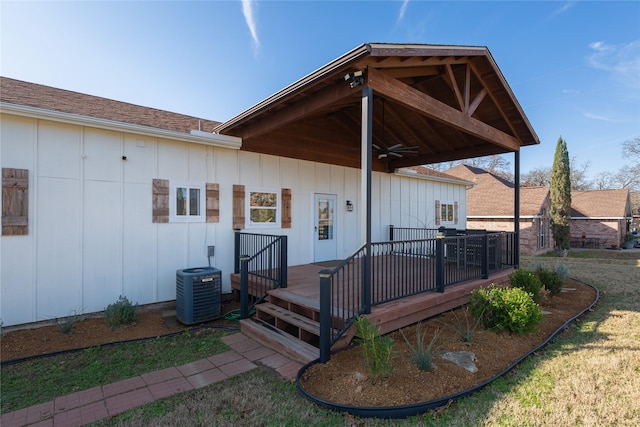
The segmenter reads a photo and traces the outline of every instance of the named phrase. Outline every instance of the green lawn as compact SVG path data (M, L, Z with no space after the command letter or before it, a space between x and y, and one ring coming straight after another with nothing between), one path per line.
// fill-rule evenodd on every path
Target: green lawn
M617 251L572 251L565 260L556 256L526 257L522 259L522 266L529 269L539 262L550 267L564 262L572 278L597 286L601 291L601 300L594 310L573 324L542 351L529 358L514 370L473 396L454 402L448 407L420 417L404 420L356 419L348 415L336 413L315 406L299 395L294 384L286 382L269 370L256 370L215 385L140 407L114 418L100 422L100 426L167 426L171 425L190 426L213 425L246 426L388 426L405 425L450 426L636 426L640 417L640 253Z

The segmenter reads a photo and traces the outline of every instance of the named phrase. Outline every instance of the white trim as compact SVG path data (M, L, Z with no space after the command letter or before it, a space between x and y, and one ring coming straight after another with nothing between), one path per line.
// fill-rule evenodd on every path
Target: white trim
M457 225L456 221L455 220L456 215L455 208L455 201L441 200L440 201L440 206L439 204L440 214L440 225ZM442 216L442 208L445 206L451 206L452 210L452 215L453 219L450 221Z
M206 206L205 202L206 198L206 187L204 183L199 183L174 181L170 181L169 200L169 223L202 223L206 222ZM199 189L199 215L177 215L176 210L177 209L176 202L176 188Z
M467 186L465 187L471 188L477 185L473 182L463 180L454 178L449 178L431 175L420 174L420 173L414 170L410 169L401 168L395 170L393 174L395 175L420 179L437 182L448 183Z
M140 125L93 117L15 104L0 102L0 113L11 114L38 119L51 120L71 124L83 126L89 126L101 129L124 132L152 137L163 138L218 147L234 149L240 149L242 145L242 138L225 135L195 131L190 134L147 126Z
M245 229L255 229L266 228L270 229L277 228L281 228L281 212L282 208L281 191L280 187L277 189L261 187L251 187L245 186ZM250 195L252 192L257 193L276 193L276 215L275 222L271 223L251 223L251 216Z

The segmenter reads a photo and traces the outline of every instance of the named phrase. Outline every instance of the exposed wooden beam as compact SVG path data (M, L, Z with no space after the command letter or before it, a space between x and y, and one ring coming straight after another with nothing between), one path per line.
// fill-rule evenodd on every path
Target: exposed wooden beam
M517 151L520 147L520 141L516 138L503 132L460 111L385 74L384 72L368 68L368 83L375 91L435 120L448 124L462 131L499 146L508 151Z
M509 117L503 109L494 95L493 91L488 91L488 95L500 113L505 122L507 123L511 131L515 134L517 134L516 130L512 124L511 120L509 120ZM469 65L484 88L490 87L486 81L484 77L477 68L473 62L470 62ZM521 112L522 116L525 113Z
M240 129L239 136L246 139L261 135L315 113L320 109L328 106L344 98L355 94L359 94L359 88L351 88L347 82L340 80L334 84L324 88L316 92L311 96L290 103L283 108L261 120L254 120L248 123Z
M487 94L487 89L483 88L476 96L466 110L468 115L472 116L479 105Z
M449 83L454 92L457 101L460 109L460 111L466 111L463 99L459 88L452 68L450 64L446 64L445 67L447 74Z
M388 167L392 170L399 168L420 165L444 162L458 160L475 157L480 157L498 154L504 154L506 150L496 145L494 146L470 147L443 152L433 155L426 155L414 157L405 157L403 158L390 160Z

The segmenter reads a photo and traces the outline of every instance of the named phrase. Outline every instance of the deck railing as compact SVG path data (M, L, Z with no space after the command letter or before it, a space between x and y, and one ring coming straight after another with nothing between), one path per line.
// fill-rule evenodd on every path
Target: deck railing
M287 256L287 236L255 234L236 231L235 238L235 273L240 273L240 318L248 318L251 310L254 306L265 299L269 290L280 287L287 288L287 269L288 265ZM249 294L255 296L254 302L249 306ZM251 285L251 292L248 291Z
M430 239L435 239L439 230L435 228L418 228L400 227L396 227L390 224L389 229L389 241L421 240Z
M446 287L461 282L481 278L488 278L489 274L514 266L515 233L500 232L496 233L483 232L428 239L384 242L371 244L369 292L365 292L364 287L366 246L364 246L334 269L320 271L320 362L329 361L331 347L353 323L358 316L366 312L367 307L430 291L444 292ZM371 295L369 302L364 295Z

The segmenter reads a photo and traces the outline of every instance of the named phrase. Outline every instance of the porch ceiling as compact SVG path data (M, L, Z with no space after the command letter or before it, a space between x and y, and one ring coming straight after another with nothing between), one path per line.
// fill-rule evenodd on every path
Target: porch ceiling
M392 154L378 158L380 150L373 148L373 170L393 172L396 168L518 151L521 146L539 144L538 138L490 53L485 47L380 44L364 44L305 77L230 120L215 127L213 132L242 137L242 150L359 168L361 164L361 88L367 84L374 92L373 123L373 145L386 148L401 144L405 147L415 147L415 153L404 153L399 157ZM345 74L363 71L363 84L352 87Z

